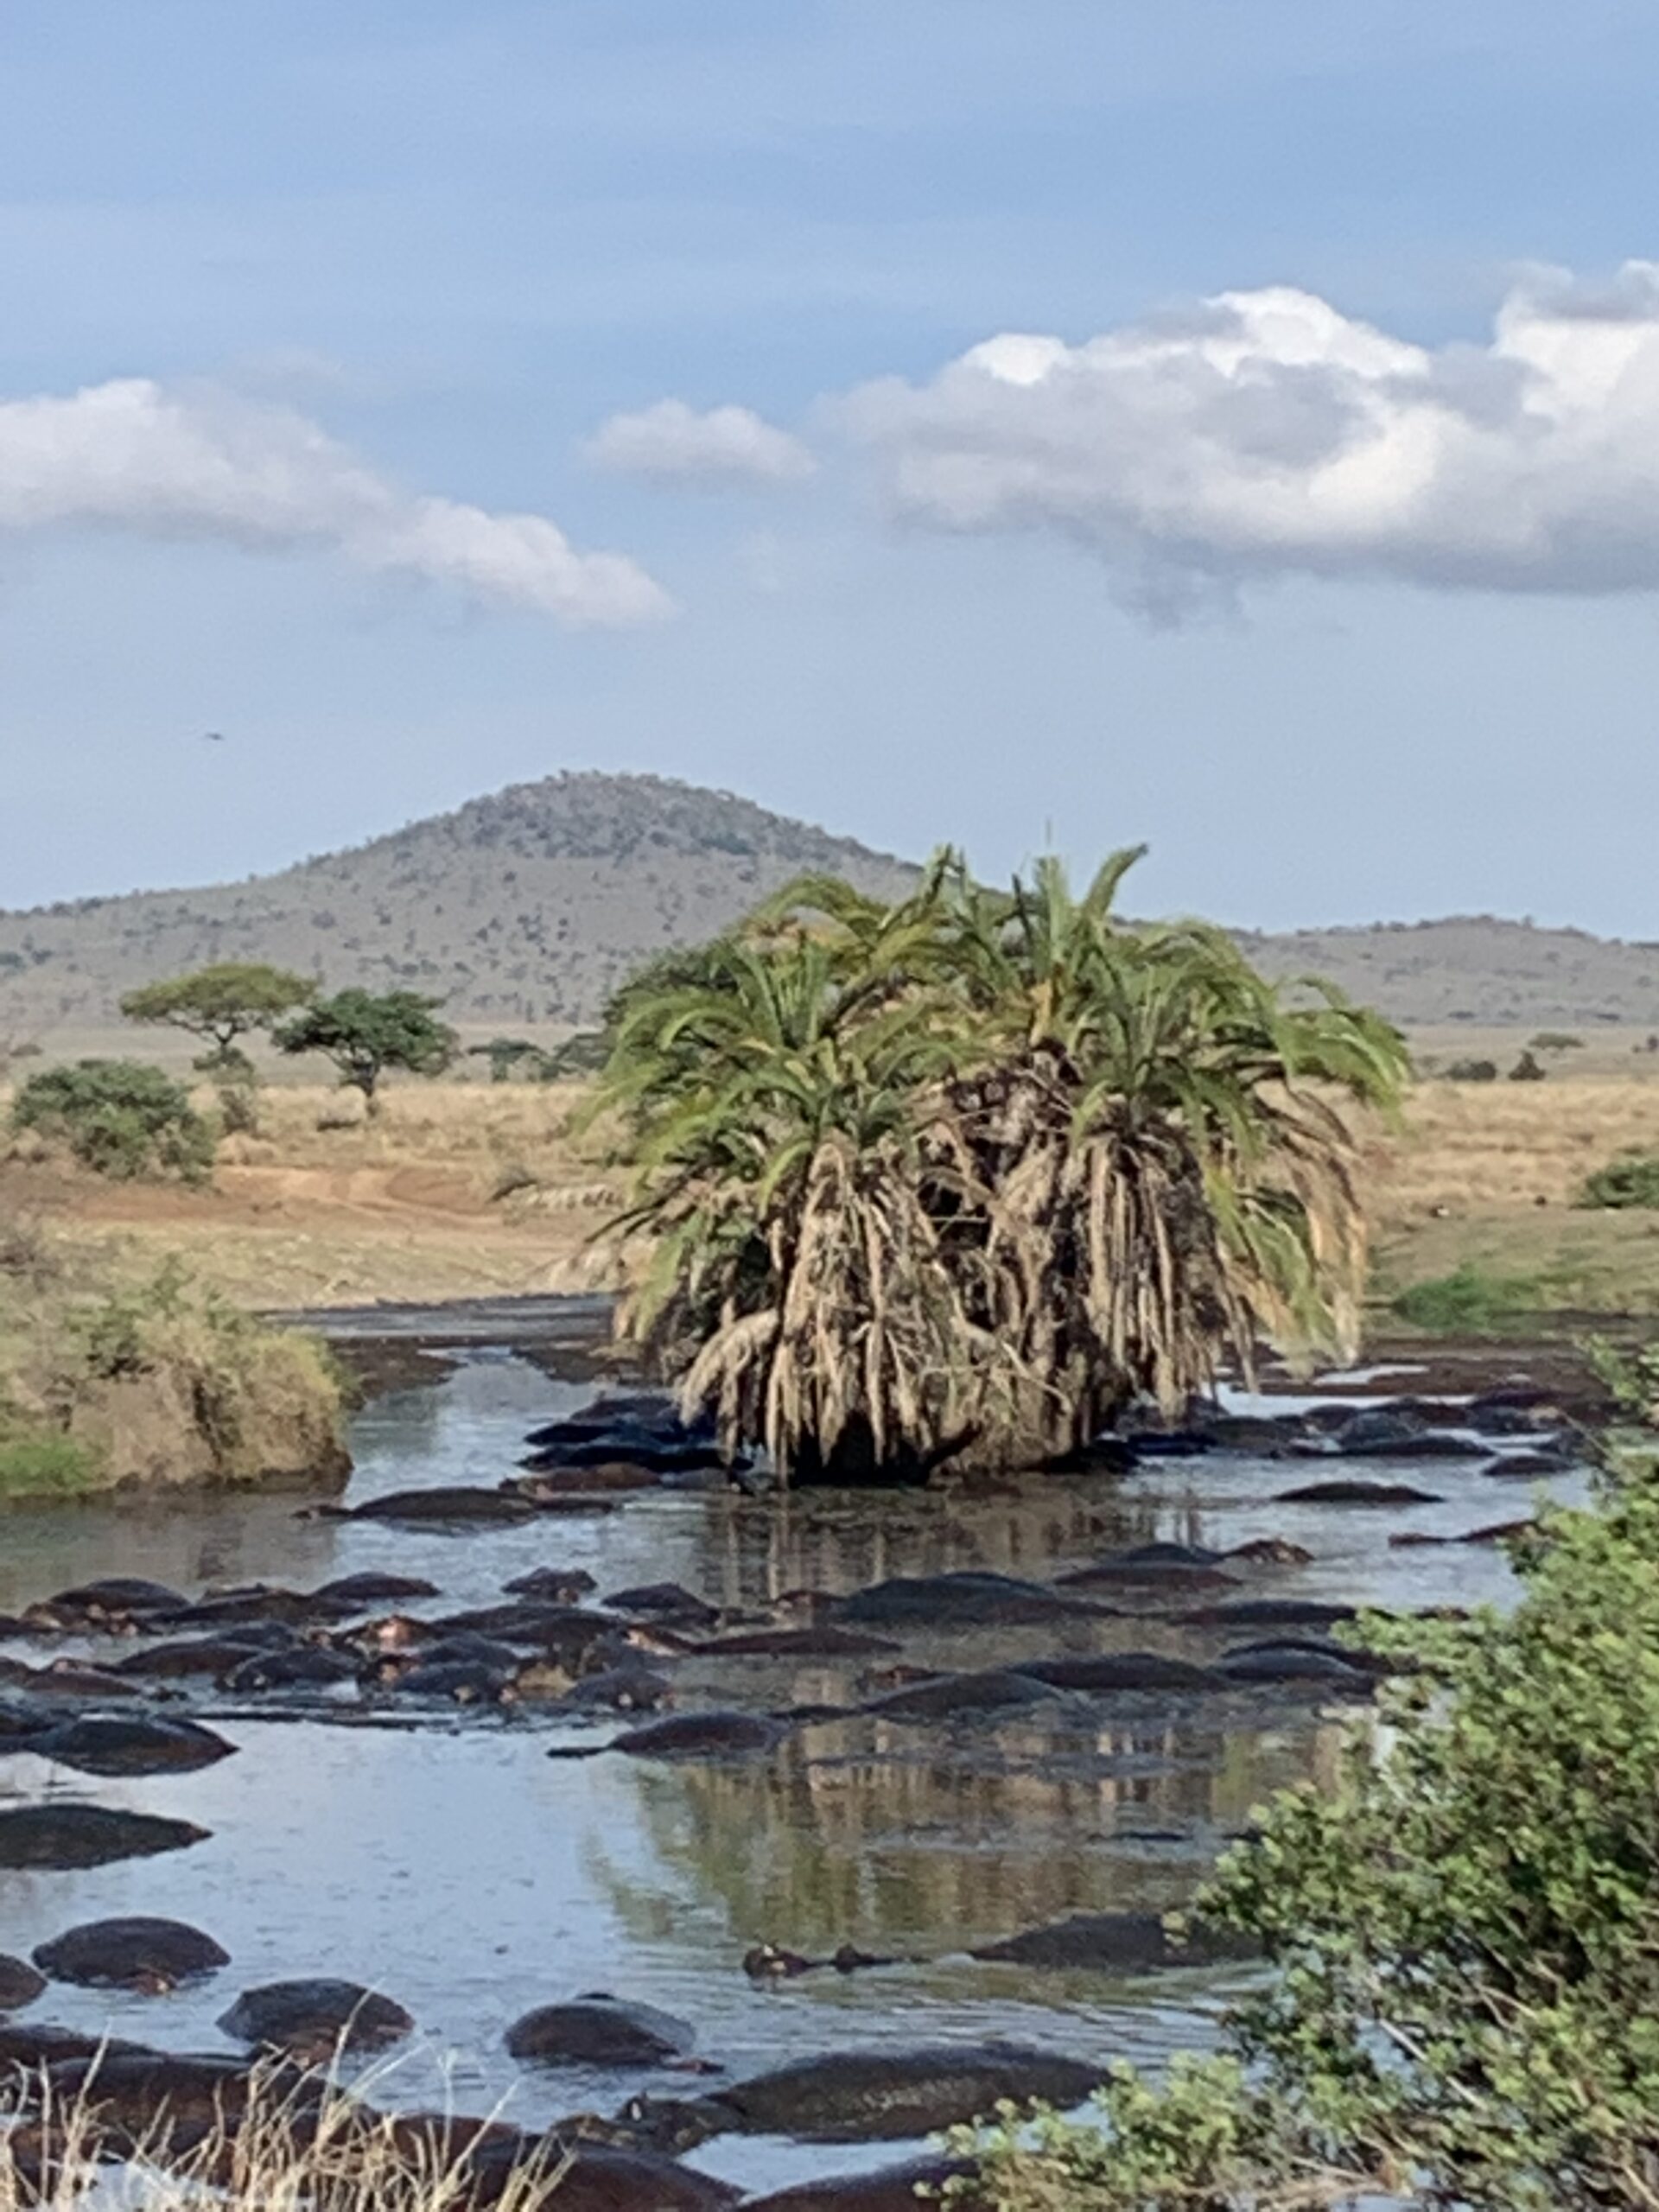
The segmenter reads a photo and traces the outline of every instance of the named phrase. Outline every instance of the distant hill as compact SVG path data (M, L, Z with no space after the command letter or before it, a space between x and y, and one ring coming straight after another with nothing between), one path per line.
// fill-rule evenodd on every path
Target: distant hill
M121 994L141 982L226 958L265 959L316 976L328 987L412 988L443 997L454 1020L505 1029L591 1021L610 991L639 962L664 947L704 939L795 873L831 870L875 893L895 894L914 876L910 865L733 796L656 778L577 772L513 787L358 847L240 884L86 899L0 916L0 1039L107 1026ZM1403 1023L1582 1027L1609 1022L1659 1027L1659 944L1605 942L1580 932L1476 917L1240 939L1272 973L1320 972Z
M0 916L0 1033L47 1038L54 1029L96 1027L116 1018L118 997L138 983L225 959L262 959L319 976L328 987L409 988L443 997L454 1019L505 1027L591 1020L613 988L645 957L664 947L705 939L791 876L808 869L836 872L873 893L894 893L912 878L906 864L730 795L652 777L575 772L512 787L353 849L238 884L84 899Z

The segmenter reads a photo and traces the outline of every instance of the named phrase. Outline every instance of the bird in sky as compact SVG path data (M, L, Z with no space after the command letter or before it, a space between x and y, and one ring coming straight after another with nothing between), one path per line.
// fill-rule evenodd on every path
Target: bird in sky
M204 734L204 741L217 743L222 743L226 741L223 733L216 731L209 731Z

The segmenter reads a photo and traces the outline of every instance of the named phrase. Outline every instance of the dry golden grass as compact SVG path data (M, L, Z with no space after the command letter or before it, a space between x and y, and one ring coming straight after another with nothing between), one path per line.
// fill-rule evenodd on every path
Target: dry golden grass
M262 1306L448 1299L589 1288L616 1281L615 1255L591 1240L615 1207L619 1185L571 1127L581 1087L443 1080L389 1086L378 1116L354 1128L318 1126L338 1115L344 1093L320 1085L274 1085L261 1094L259 1135L225 1141L212 1191L105 1183L23 1162L0 1168L0 1199L46 1208L72 1236L98 1241L122 1270L140 1274L171 1249L239 1301ZM1659 1214L1579 1212L1570 1201L1589 1171L1629 1149L1659 1151L1659 1079L1649 1056L1630 1054L1590 1073L1574 1056L1541 1084L1421 1082L1410 1095L1400 1129L1366 1132L1363 1181L1374 1229L1377 1294L1451 1271L1464 1262L1539 1281L1544 1305L1612 1313L1659 1310Z

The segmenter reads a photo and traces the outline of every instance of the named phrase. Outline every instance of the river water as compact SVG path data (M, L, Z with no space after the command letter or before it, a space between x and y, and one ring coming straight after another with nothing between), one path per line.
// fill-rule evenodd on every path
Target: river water
M194 1849L87 1872L0 1872L0 1948L24 1953L78 1921L133 1912L178 1916L216 1936L233 1961L207 1987L156 1999L54 1988L29 2017L110 2030L172 2049L229 2049L213 2023L239 1987L302 1974L342 1975L387 1991L415 2015L421 2034L385 2076L384 2095L543 2122L578 2108L613 2109L636 2088L695 2094L695 2081L524 2072L500 2049L505 2026L531 2005L598 1989L656 2005L695 2024L698 2051L734 2075L830 2048L1009 2035L1080 2056L1152 2059L1202 2040L1238 1968L1122 1982L972 1962L968 1948L1071 1913L1174 1905L1268 1789L1332 1766L1341 1719L1314 1700L1238 1696L1191 1707L1125 1699L946 1732L862 1717L804 1728L767 1758L724 1765L548 1758L550 1747L604 1741L618 1725L516 1713L438 1715L415 1729L339 1719L212 1718L239 1754L198 1775L98 1783L24 1754L0 1764L0 1803L52 1793L185 1817L213 1832ZM1393 1529L1452 1533L1522 1512L1527 1492L1462 1462L1406 1471L1443 1503L1382 1514L1270 1502L1306 1472L1294 1463L1209 1454L1116 1478L1026 1480L974 1497L828 1495L761 1503L722 1494L648 1493L599 1518L561 1517L457 1536L298 1516L292 1497L14 1509L0 1527L0 1610L99 1574L142 1574L186 1590L260 1580L302 1587L371 1567L423 1574L442 1587L432 1612L493 1601L507 1580L544 1563L588 1569L601 1591L676 1580L722 1607L760 1610L787 1589L848 1590L885 1576L980 1566L1035 1579L1115 1548L1166 1536L1223 1548L1271 1534L1306 1546L1314 1563L1255 1575L1249 1592L1415 1607L1502 1597L1509 1573L1490 1548L1390 1549ZM592 1382L552 1380L479 1327L447 1376L375 1401L356 1420L351 1501L423 1484L495 1481L513 1466L527 1428L585 1404ZM1153 1649L1205 1659L1243 1639L1148 1618L904 1639L906 1662L966 1668L1068 1649ZM679 1662L681 1701L772 1707L868 1696L868 1662L743 1661ZM705 2145L693 2162L755 2189L899 2155L730 2136ZM756 1988L741 1970L744 1950L764 1939L811 1955L848 1943L909 1963Z

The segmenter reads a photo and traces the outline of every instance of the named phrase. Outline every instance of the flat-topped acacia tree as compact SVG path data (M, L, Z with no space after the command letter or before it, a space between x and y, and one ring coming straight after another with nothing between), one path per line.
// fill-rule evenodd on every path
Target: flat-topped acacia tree
M136 1023L176 1027L198 1039L204 1048L195 1065L200 1071L237 1075L245 1072L251 1065L239 1046L242 1038L265 1029L312 998L317 987L314 981L264 963L219 963L175 978L160 980L127 993L119 1002L123 1016Z
M1389 1025L1317 984L1279 989L1258 976L1225 933L1199 923L1135 926L1115 912L1116 893L1139 852L1116 854L1079 897L1053 860L1005 893L983 889L947 850L907 899L888 906L834 880L801 879L703 951L648 970L610 1009L611 1050L593 1111L609 1117L637 1187L620 1230L647 1239L651 1262L622 1320L696 1403L715 1410L728 1448L759 1444L795 1477L910 1476L944 1459L1009 1467L1049 1461L1084 1445L1136 1395L1177 1410L1230 1357L1248 1373L1260 1333L1293 1349L1341 1351L1354 1342L1365 1245L1344 1107L1390 1105L1407 1073L1404 1044Z
M442 1000L403 989L379 995L355 988L314 1000L272 1033L276 1049L291 1055L316 1052L334 1062L342 1086L360 1090L372 1113L376 1109L379 1082L389 1069L427 1076L440 1074L453 1063L459 1044L454 1032L435 1017Z

